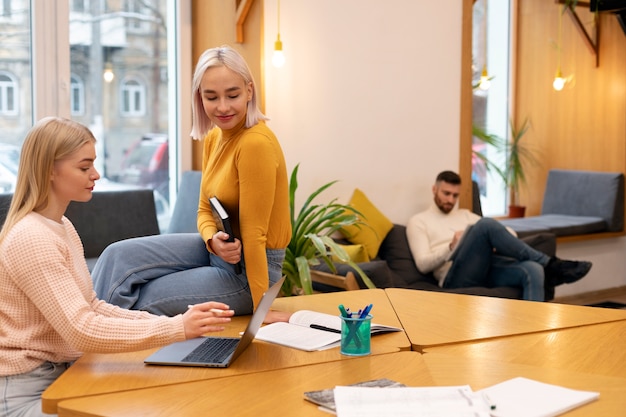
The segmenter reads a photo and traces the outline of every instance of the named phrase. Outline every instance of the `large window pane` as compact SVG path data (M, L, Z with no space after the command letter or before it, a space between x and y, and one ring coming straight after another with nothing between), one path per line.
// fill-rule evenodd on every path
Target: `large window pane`
M30 2L26 0L1 1L0 12L0 192L12 192L15 186L17 167L22 140L26 132L30 127L32 118L31 96L30 9Z
M103 178L100 189L108 185L117 187L121 184L153 188L159 209L168 211L169 191L168 113L169 109L168 90L168 59L167 24L168 0L147 1L143 0L107 0L109 1L70 2L70 48L71 72L77 81L81 80L86 88L80 89L77 84L73 91L72 118L90 127L99 141L99 169ZM162 230L166 227L164 216L160 216Z

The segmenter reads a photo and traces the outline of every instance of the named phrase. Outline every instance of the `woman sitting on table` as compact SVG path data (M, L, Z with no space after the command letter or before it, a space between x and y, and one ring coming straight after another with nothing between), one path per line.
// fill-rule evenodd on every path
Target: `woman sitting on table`
M251 314L256 308L264 292L281 278L285 250L291 238L287 169L281 147L274 133L265 125L266 118L258 108L255 84L245 60L232 48L223 46L206 50L199 59L193 76L192 107L193 123L191 135L194 139L203 139L202 175L197 218L198 233L165 234L124 240L109 245L100 256L93 271L95 289L100 298L122 307L149 311L157 314L174 315L184 311L188 305L207 300L218 300L230 305L237 315ZM216 196L229 214L234 236L230 236L217 228L208 199Z
M109 353L148 349L222 330L234 312L223 302L211 302L195 305L183 314L172 317L157 316L146 312L126 310L97 299L84 256L83 246L74 227L64 214L71 201L85 202L91 199L95 183L100 177L94 166L96 140L87 128L70 120L51 117L40 120L29 132L22 147L16 187L6 219L0 234L0 373L0 416L43 416L41 409L41 393L84 352ZM225 310L216 314L211 309Z

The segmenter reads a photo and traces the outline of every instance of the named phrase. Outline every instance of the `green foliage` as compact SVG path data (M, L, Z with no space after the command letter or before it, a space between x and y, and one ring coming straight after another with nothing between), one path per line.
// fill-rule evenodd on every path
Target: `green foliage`
M526 183L526 175L524 171L528 164L537 165L537 160L533 154L532 150L522 139L527 132L530 126L528 119L524 119L521 125L516 127L511 119L509 122L511 136L510 140L505 143L505 150L507 157L506 167L504 171L505 177L505 183L511 192L511 196L510 205L519 205L519 191L520 185Z
M297 288L305 294L313 294L310 267L325 262L332 272L336 273L336 268L330 256L335 255L341 262L346 263L356 270L368 288L375 288L375 286L363 271L349 257L345 250L336 243L330 236L345 226L354 225L364 225L359 219L360 212L348 205L338 204L335 199L326 204L314 204L313 200L321 193L337 182L336 180L328 183L320 187L309 196L296 216L295 211L295 196L298 185L297 180L299 164L293 169L290 179L289 190L289 198L292 229L292 238L286 250L285 259L283 263L283 274L287 277L282 289L284 295L292 295Z
M519 194L520 186L526 182L526 175L525 170L528 165L537 165L538 162L533 153L533 149L528 144L522 140L530 127L530 122L526 118L520 126L516 126L511 118L509 121L510 133L510 140L506 140L496 135L490 134L475 126L473 128L473 136L482 141L494 147L499 152L504 153L506 160L504 169L499 168L497 164L492 161L488 160L486 156L478 152L474 152L474 155L484 161L488 170L495 173L502 178L504 185L510 190L510 205L519 205Z

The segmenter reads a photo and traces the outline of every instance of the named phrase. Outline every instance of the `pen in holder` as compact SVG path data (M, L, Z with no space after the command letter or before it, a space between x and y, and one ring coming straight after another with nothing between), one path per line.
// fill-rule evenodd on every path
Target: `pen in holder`
M353 356L360 356L369 355L371 352L371 322L372 316L368 314L363 316L348 317L343 315L340 316L342 320L341 333L341 344L340 350L341 354Z

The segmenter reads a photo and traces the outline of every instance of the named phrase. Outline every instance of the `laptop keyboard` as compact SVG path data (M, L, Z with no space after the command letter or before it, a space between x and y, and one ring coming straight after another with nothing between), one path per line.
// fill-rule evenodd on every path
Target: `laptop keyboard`
M223 362L234 350L241 339L235 338L207 338L204 342L197 347L183 359L183 362L217 363Z

